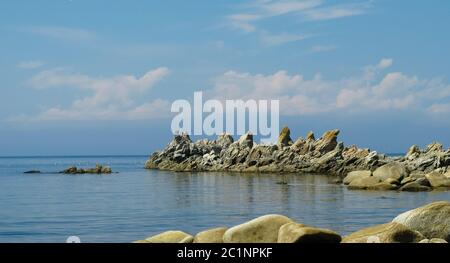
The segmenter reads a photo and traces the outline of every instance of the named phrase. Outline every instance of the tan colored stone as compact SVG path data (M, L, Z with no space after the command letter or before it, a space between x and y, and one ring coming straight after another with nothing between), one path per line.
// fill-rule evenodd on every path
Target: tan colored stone
M217 228L210 229L203 231L202 231L196 234L194 238L194 243L223 243L223 236L227 229L226 227L219 227Z
M278 238L278 243L339 243L341 240L341 236L335 232L327 229L308 227L302 224L292 222L284 225L279 229Z
M351 234L343 238L342 243L372 243L370 242L379 243L416 243L425 238L421 233L416 231L412 230L401 224L393 222L385 224L378 225L367 228L362 229Z
M278 234L279 228L283 225L293 221L289 218L281 215L272 214L259 217L247 222L233 227L229 229L225 232L223 237L224 243L276 243L278 238Z

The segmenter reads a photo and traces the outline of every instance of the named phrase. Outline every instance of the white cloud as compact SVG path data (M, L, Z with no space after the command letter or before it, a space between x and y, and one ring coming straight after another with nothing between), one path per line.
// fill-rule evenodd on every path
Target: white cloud
M66 107L59 106L51 107L38 114L39 115L29 117L30 120L99 120L110 119L119 120L148 119L164 117L169 115L170 111L170 106L169 102L161 99L157 99L143 104L139 104L135 101L146 92L152 89L155 84L169 74L169 70L165 66L149 71L139 78L132 75L122 75L109 78L97 78L82 74L70 72L64 69L55 69L42 71L34 76L28 83L34 88L40 90L55 88L73 88L87 92L92 94L73 101L70 106ZM17 119L24 119L23 115Z
M268 19L289 15L294 15L306 21L330 20L340 18L365 14L371 6L371 1L367 2L362 2L350 4L327 4L321 0L257 0L249 4L240 6L243 11L225 16L227 26L233 28L249 33L254 32L267 32L258 28L258 23ZM279 45L289 42L301 40L305 38L299 38L304 34L292 33L284 33L283 35L272 33L274 39L277 35L279 39L271 40L269 36L262 36L262 41L266 43L269 42ZM325 48L316 52L325 51Z
M22 31L41 36L63 40L77 41L81 41L92 40L97 36L93 32L83 29L58 26L32 26L20 28Z
M365 3L349 4L345 4L339 5L329 6L307 10L304 14L306 20L310 21L329 20L341 18L345 17L354 16L365 14L370 6L370 2L363 2Z
M372 111L407 110L434 113L450 112L450 85L445 83L442 79L434 78L429 80L420 78L416 76L410 76L400 72L382 72L392 65L393 59L383 59L374 66L366 66L360 74L335 80L326 80L319 73L310 79L306 79L300 74L289 75L286 71L281 70L269 75L244 73L229 71L215 79L214 91L209 95L216 98L239 99L280 99L280 112L285 115L298 115L313 114L336 111L365 112ZM439 102L443 100L447 102L443 104Z
M18 68L25 69L34 69L42 67L45 63L41 61L37 60L32 60L30 61L23 61L18 63L17 66Z

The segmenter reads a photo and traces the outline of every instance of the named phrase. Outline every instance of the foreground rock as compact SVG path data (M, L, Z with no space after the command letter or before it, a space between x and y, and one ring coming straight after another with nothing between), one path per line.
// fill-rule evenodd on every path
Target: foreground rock
M291 137L291 132L288 127L284 127L280 133L277 143L272 145L260 145L254 142L252 133L243 134L236 142L230 134L221 135L215 140L201 140L193 142L187 134L175 135L172 141L161 151L153 153L145 164L145 168L176 171L219 171L264 173L317 173L337 175L341 178L346 178L342 181L349 186L357 178L359 183L354 183L349 189L382 190L426 191L436 188L450 187L450 150L444 150L442 145L438 143L433 143L423 150L416 146L412 146L404 157L390 157L377 152L355 146L347 146L338 141L339 129L327 131L317 140L313 132L309 132L304 138L300 137L294 142ZM362 177L374 177L371 179L362 179ZM433 172L436 174L424 176ZM408 184L415 182L418 184Z
M278 243L339 243L341 240L341 236L335 232L331 230L325 229L320 228L308 227L302 224L292 222L283 225L279 230L278 235Z
M441 202L436 202L411 210L403 213L394 218L393 221L394 222L400 223L411 229L418 231L423 234L427 238L440 238L450 242L450 202L446 201L439 201Z
M194 243L223 243L223 236L227 229L228 228L222 227L218 227L220 228L216 228L203 231L198 233L194 238Z
M111 167L107 166L104 166L97 164L95 168L91 168L85 169L75 167L75 166L67 168L59 173L68 174L110 174L113 172L112 171Z
M192 236L184 232L180 231L169 231L147 238L140 243L192 243L194 239Z
M247 222L240 225L235 226L227 230L224 234L223 239L224 243L276 243L278 239L278 233L281 226L292 221L290 218L280 215L265 215L252 220Z
M182 231L167 231L143 240L134 241L138 243L249 243L365 243L444 243L449 242L450 236L450 202L446 201L442 201L432 203L398 215L392 222L365 228L350 234L342 238L339 234L331 230L309 226L295 222L291 219L285 216L272 214L259 217L242 224L229 228L222 227L205 230L198 233L194 237Z
M344 243L417 243L425 238L420 232L412 230L401 224L394 222L390 222L392 223L388 223L367 228L360 230L349 235L344 237L342 241Z

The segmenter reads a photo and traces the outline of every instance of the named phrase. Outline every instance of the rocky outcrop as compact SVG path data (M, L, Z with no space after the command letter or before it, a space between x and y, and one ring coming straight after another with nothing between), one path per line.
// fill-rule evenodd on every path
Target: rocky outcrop
M291 137L291 132L288 127L284 127L280 133L277 143L272 145L261 145L254 142L252 133L243 134L236 142L230 135L221 135L215 140L201 140L194 142L185 134L176 135L163 151L152 153L144 168L177 171L220 171L243 172L275 172L279 173L288 172L327 173L345 176L347 172L358 170L374 170L380 166L389 162L389 158L376 152L371 152L367 149L360 149L355 146L345 147L343 143L337 141L337 137L340 132L339 130L331 130L326 132L317 140L312 132L308 133L305 139L299 137L294 143Z
M89 169L77 168L76 166L70 167L60 172L60 173L67 174L110 174L113 172L112 171L111 167L107 166L103 166L99 164L97 164L95 168L87 168Z
M280 133L277 143L272 145L262 145L255 143L251 133L244 134L235 142L230 134L222 134L215 140L201 140L193 142L187 134L176 135L163 151L152 153L144 168L177 171L219 171L263 173L317 173L335 175L339 176L350 189L417 191L426 191L436 188L450 188L450 150L445 150L441 144L433 143L423 150L414 145L410 148L404 157L389 157L383 154L353 145L348 147L338 141L339 129L327 131L317 140L314 133L310 132L303 138L299 138L293 142L290 129L285 126ZM363 179L359 177L374 177L369 179ZM357 182L350 183L358 178Z
M418 231L423 234L427 238L439 238L447 240L445 241L450 241L450 202L446 201L442 201L438 202L435 202L412 210L402 213L392 220L395 222L400 223L411 229Z

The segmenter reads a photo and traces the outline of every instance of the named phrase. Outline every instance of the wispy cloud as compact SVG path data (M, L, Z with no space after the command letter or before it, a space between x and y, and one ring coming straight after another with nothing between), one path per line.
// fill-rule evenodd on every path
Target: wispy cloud
M304 21L310 21L329 20L365 14L372 5L371 1L360 2L348 4L328 4L322 0L257 0L249 4L240 6L240 11L226 16L226 25L231 28L237 29L247 33L260 32L268 32L264 29L261 29L259 23L272 18L290 15L290 17L295 16L300 18ZM289 42L301 40L303 38L295 37L304 34L284 32L286 33L271 33L274 37L273 45L277 44L280 45ZM270 37L262 37L261 40L266 43L271 41Z
M332 6L325 6L325 7L308 10L305 12L303 14L307 20L311 21L328 20L336 19L345 17L362 15L366 13L371 6L371 2L362 2L364 3L348 4L344 4Z
M28 61L22 61L17 64L17 67L23 69L34 69L42 67L42 66L46 64L42 61L36 60L32 60Z
M166 76L170 73L165 66L149 71L139 78L132 75L123 75L106 78L98 78L78 73L72 73L65 69L60 68L42 71L34 76L29 82L30 86L38 90L42 90L56 88L71 88L88 91L90 95L74 100L71 105L66 107L58 106L51 107L36 115L32 116L20 115L9 118L9 120L77 120L125 120L158 118L166 116L170 113L170 105L168 101L160 99L156 99L146 103L140 104L135 101L142 96Z
M96 37L95 33L84 29L67 27L59 26L30 26L28 27L24 27L18 28L22 31L27 32L31 34L57 39L63 40L80 41L92 40Z
M424 79L395 71L385 72L393 65L393 59L386 58L381 60L375 65L364 67L360 74L335 80L326 80L319 73L310 79L306 79L300 74L291 75L282 70L267 75L244 73L233 71L229 71L216 78L214 89L211 96L217 98L238 99L280 99L281 113L285 115L307 115L339 111L350 112L403 111L411 111L435 114L444 114L450 112L450 85L440 78Z

